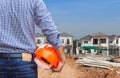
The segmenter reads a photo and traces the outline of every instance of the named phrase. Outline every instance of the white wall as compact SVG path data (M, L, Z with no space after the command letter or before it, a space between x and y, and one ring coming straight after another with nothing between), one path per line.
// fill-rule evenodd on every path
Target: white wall
M36 39L35 39L37 47L39 47L45 44L46 42L46 41L45 37L36 37ZM41 41L41 43L39 44L37 44L37 40L40 39Z
M61 40L63 40L62 44L64 45L62 46L71 45L72 47L70 50L70 54L73 54L73 38L71 37L61 37L60 36ZM67 39L69 39L69 44L67 44ZM64 49L65 51L66 54L67 52L66 51L68 50Z
M65 41L62 43L64 46L69 44L67 44L67 39L69 39L70 43L69 45L73 45L73 38L71 37L60 37L62 41L63 40Z
M98 46L109 47L109 41L108 37L102 37L98 38L92 38L91 41L92 45ZM106 39L106 43L100 43L100 39L102 39L105 38ZM98 39L98 44L93 44L93 39Z
M88 43L84 43L84 42L84 39L81 44L81 46L91 46L92 44L90 40L85 40L86 41L88 41Z
M118 39L118 45L120 48L120 36Z
M100 45L104 47L109 47L109 40L110 39L106 38L106 43L101 43ZM100 39L101 39L101 38L100 37Z

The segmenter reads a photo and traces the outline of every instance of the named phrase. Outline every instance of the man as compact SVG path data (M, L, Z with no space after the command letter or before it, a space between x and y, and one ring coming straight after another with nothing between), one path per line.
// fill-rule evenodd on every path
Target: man
M60 59L61 59L59 64L58 67L58 68L52 70L56 71L60 71L62 68L64 64L65 60L62 44L59 37L59 33L56 29L56 27L53 21L52 17L50 13L47 9L43 1L44 0L0 0L0 78L37 78L37 67L34 61L33 60L33 54L36 48L35 45L35 40L34 36L35 32L35 25L37 25L47 37L47 41L57 48ZM30 57L26 59L25 57Z

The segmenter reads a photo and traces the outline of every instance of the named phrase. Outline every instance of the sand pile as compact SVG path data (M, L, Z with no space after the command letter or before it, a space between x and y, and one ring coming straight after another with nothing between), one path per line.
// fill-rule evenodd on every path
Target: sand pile
M67 61L66 59L66 63L62 71L58 73L55 73L50 70L45 70L41 68L38 68L38 72L39 76L38 78L120 78L120 75L116 73L113 71L106 69L91 67L86 67L82 65L78 64L75 63L74 58L69 56L70 55L66 55Z

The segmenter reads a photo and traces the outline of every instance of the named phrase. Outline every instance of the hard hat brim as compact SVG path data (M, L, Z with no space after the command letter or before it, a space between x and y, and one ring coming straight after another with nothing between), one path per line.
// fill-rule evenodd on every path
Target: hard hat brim
M40 60L36 58L34 58L35 63L39 66L45 69L49 69L47 70L51 69L52 65L48 65L44 63Z

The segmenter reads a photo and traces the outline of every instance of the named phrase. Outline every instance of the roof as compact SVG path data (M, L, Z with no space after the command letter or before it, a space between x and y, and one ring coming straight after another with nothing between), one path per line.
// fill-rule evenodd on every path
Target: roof
M35 37L43 37L45 36L39 33L35 33Z
M80 38L86 40L90 40L91 39L91 35L87 35L87 36Z
M120 38L120 35L117 36Z
M65 32L59 34L61 35L59 36L64 37L73 37L73 36L67 33L63 33Z
M74 37L72 35L65 33L60 33L60 36L63 37ZM43 37L45 36L39 33L35 33L35 37Z
M82 42L82 40L90 40L92 36L90 35L86 35L88 36L85 36L78 40L78 43Z
M110 35L109 37L110 39L114 39L119 36L112 34L114 35Z
M104 33L100 32L93 34L92 37L108 37L108 35Z

